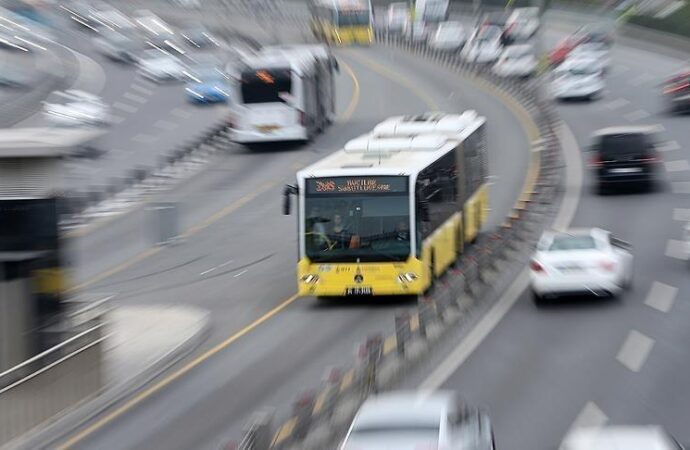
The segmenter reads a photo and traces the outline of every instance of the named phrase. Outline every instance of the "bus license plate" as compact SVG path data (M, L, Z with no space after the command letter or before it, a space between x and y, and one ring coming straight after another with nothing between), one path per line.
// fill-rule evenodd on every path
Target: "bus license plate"
M373 292L371 287L347 287L345 293L348 296L356 296L373 295Z

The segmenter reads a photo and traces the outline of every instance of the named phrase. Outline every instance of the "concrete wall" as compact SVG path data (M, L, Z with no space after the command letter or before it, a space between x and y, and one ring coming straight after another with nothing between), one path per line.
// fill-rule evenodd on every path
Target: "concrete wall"
M79 339L80 346L74 348L70 345L61 349L69 348L70 352L41 369L0 390L0 448L28 431L40 425L58 413L77 404L99 392L102 386L102 360L101 356L103 339L100 335L100 327L89 331L86 339ZM49 351L42 358L50 357ZM0 374L0 379L8 374Z

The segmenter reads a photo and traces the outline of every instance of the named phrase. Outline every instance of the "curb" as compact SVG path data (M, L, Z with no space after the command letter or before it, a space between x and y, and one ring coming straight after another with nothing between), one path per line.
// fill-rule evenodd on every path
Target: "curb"
M54 448L57 444L82 427L90 420L104 411L140 390L147 384L188 355L206 340L212 328L209 312L203 311L202 316L199 320L201 324L194 334L160 357L141 372L120 384L104 387L102 393L94 397L88 398L54 418L50 422L39 425L36 432L30 432L8 448L20 450L29 450Z

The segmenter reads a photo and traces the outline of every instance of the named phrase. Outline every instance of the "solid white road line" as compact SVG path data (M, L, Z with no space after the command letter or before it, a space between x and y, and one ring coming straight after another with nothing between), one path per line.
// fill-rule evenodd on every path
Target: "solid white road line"
M157 136L148 135L144 134L136 134L132 139L133 142L142 143L147 144L152 143L159 139L159 137Z
M244 270L238 273L233 276L235 278L239 277L248 271L247 269Z
M564 441L575 431L582 428L602 428L608 421L608 417L595 403L590 401L583 408L569 428L564 438Z
M136 106L131 105L119 102L115 102L112 107L128 113L133 113L137 112L139 108Z
M675 141L668 141L656 146L657 150L664 152L671 151L673 151L681 149L681 146Z
M631 122L634 122L645 118L650 117L650 115L647 111L641 110L637 110L632 112L631 112L624 115L625 119Z
M674 208L673 215L673 220L676 221L681 221L685 222L690 221L690 209L684 208Z
M674 303L678 290L677 288L657 281L655 281L650 290L645 301L645 304L659 311L666 313L671 309Z
M687 160L676 160L672 161L668 161L664 162L666 171L670 172L674 172L685 171L690 170L690 165Z
M690 194L690 182L672 182L671 185L672 192L676 194Z
M516 302L529 283L529 274L528 269L524 269L497 302L460 343L419 386L420 390L432 391L440 387L464 362L498 324ZM574 217L580 197L583 183L583 174L579 148L573 132L565 125L561 125L560 130L561 140L563 144L566 167L565 193L558 213L552 226L557 229L563 229L568 227Z
M606 108L610 110L615 110L621 108L631 103L626 99L622 98L618 98L618 99L608 102L603 105Z
M669 257L681 260L687 260L687 256L684 250L685 246L686 245L684 241L678 240L668 239L666 248L665 255Z
M147 103L149 99L145 97L128 92L127 92L122 96L126 99L141 104Z
M171 122L164 120L158 120L154 125L154 127L165 130L166 131L172 131L179 127L179 124L172 122Z
M639 372L646 361L654 345L655 341L651 338L643 334L636 330L631 330L616 357L617 360L628 369L634 372Z
M207 270L200 273L200 276L210 273L218 269L226 266L233 262L233 260L230 260L217 266L211 268Z
M172 115L179 118L186 119L190 118L191 116L191 112L182 109L178 107L178 108L173 109L170 113Z

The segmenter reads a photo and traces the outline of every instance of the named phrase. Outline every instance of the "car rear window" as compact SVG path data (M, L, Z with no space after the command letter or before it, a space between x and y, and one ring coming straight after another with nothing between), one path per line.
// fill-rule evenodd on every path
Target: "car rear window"
M242 83L241 89L243 102L246 104L286 102L284 94L290 94L292 89L292 83L291 79L292 73L290 69L260 69L243 72L241 77Z
M592 249L596 249L596 241L590 236L585 235L583 236L572 236L569 235L565 236L555 236L548 249L550 251L586 250Z
M602 159L631 158L637 158L646 156L651 153L653 148L647 135L640 133L626 133L624 134L615 134L602 136L600 142L599 151Z

